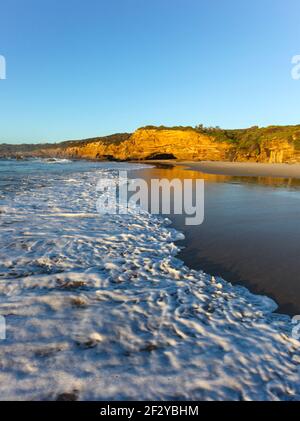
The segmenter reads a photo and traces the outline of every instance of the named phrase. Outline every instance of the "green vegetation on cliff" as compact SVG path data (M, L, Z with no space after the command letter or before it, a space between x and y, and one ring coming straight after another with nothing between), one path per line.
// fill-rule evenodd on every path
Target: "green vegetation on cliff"
M100 142L108 144L119 144L128 139L131 135L131 133L117 133L111 135L80 140L74 140L64 141L57 143L26 144L20 144L16 145L12 144L0 144L0 156L7 156L16 154L29 153L33 153L37 152L42 149L45 150L49 149L58 148L65 149L69 147L84 146L90 143Z
M139 128L141 130L156 130L160 131L165 130L173 130L188 131L192 130L202 134L205 134L213 137L217 142L226 142L242 149L255 148L263 142L276 139L280 139L294 144L296 148L300 150L300 125L259 127L255 126L244 129L223 129L219 127L206 127L201 124L194 127L190 126L154 126L150 125Z
M195 130L204 133L212 135L219 141L223 141L231 143L242 148L247 148L259 145L264 141L277 139L300 145L300 125L294 126L271 126L259 128L257 125L246 129L229 129L229 130L218 128L206 128L200 125L195 127Z
M272 149L279 149L282 147L286 151L289 147L295 151L295 153L300 152L300 125L278 126L259 127L255 126L244 129L223 129L219 127L206 127L201 124L194 127L188 126L175 126L171 127L161 126L147 126L140 128L146 130L159 130L157 131L167 130L194 131L200 134L206 135L210 137L217 143L225 143L231 146L231 151L228 159L233 160L239 157L243 156L254 159L260 156L264 148L269 158Z
M161 126L148 126L142 127L132 134L124 133L81 140L67 141L53 144L19 145L0 145L0 156L63 156L75 158L108 159L128 160L151 159L163 156L186 160L217 160L240 161L269 162L300 162L300 125L290 126L278 126L260 127L256 126L244 129L222 129L218 127L206 127L199 125L195 127L187 126L175 126L171 127Z

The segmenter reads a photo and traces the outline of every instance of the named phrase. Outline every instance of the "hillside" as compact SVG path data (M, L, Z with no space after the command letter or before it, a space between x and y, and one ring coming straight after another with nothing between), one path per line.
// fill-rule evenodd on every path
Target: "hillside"
M163 159L196 160L220 160L244 162L249 161L255 162L286 163L300 162L300 125L295 126L271 126L264 128L255 127L244 129L226 130L218 128L206 128L202 126L192 127L163 127L147 126L137 130L131 135L127 133L75 141L68 141L55 144L35 145L0 145L0 156L24 156L63 157L109 160L140 160Z

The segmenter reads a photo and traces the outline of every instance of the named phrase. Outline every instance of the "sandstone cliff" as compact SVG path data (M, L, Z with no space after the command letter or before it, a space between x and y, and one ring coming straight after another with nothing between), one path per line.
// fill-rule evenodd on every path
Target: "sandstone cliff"
M245 161L279 163L288 162L300 162L300 126L293 126L260 128L256 127L242 130L224 130L217 128L206 129L202 127L198 128L177 128L153 127L140 128L134 134L123 134L102 138L89 139L84 141L66 142L54 145L48 144L44 146L33 145L32 149L27 151L19 150L18 154L34 156L61 157L112 160L145 160L167 158L182 160L210 160Z
M51 150L40 150L41 153L49 154L50 153L56 156L67 156L75 158L81 157L85 158L100 159L137 160L145 160L158 158L162 157L189 160L220 160L227 159L227 151L231 148L227 144L215 142L212 137L198 133L192 130L169 130L139 129L130 138L119 144L109 144L101 142L93 142L83 145L69 146L65 148L55 148Z

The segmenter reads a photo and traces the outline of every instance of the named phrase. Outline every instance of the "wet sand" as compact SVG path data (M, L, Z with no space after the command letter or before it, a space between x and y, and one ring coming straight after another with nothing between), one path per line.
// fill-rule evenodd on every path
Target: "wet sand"
M300 179L300 164L279 164L257 163L224 162L218 161L201 161L197 162L193 161L168 161L151 161L163 165L167 163L177 165L181 165L187 168L209 174L217 174L234 176L271 177L292 178L296 178Z
M300 314L300 202L300 165L271 165L268 170L265 163L256 168L256 176L239 176L201 173L203 163L188 163L189 170L186 163L177 164L162 162L157 167L139 172L147 181L153 178L205 179L205 222L199 226L185 226L185 215L169 215L174 227L185 234L185 240L178 243L183 247L179 256L189 267L202 270L210 274L221 277L230 282L246 286L253 292L269 296L275 300L279 306L278 312L292 315ZM252 175L257 164L231 165L221 167L220 163L205 163L205 170L219 167L221 171L251 171ZM289 177L275 177L270 175L282 173L286 174L290 168Z

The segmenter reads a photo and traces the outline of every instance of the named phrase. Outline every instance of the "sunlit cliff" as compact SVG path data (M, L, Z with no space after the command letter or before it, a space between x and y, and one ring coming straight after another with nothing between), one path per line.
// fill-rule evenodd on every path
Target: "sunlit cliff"
M9 145L0 145L0 155L37 156L81 158L107 160L140 160L163 159L194 160L213 160L265 162L273 163L294 162L300 162L300 126L275 126L264 128L255 127L242 130L223 130L218 128L188 127L169 128L148 126L137 130L132 134L119 134L110 136L79 141L69 141L56 144L38 145L21 145L13 147Z

